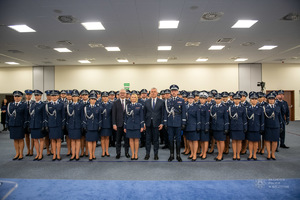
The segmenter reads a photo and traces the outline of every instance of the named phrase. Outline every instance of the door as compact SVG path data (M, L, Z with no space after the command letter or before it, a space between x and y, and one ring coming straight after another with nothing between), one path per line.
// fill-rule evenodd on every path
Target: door
M295 111L294 104L295 106L294 102L295 104L294 99L294 90L284 90L284 98L283 100L287 101L288 105L289 105L290 117L290 121L294 121L295 119ZM272 91L275 91L273 90L267 90L267 94Z

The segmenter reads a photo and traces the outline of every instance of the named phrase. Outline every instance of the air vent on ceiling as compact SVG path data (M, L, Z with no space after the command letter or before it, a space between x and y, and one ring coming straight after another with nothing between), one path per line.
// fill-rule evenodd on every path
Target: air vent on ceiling
M46 64L52 64L52 62L48 61L46 61L42 63Z
M13 53L24 53L24 52L17 50L8 50L8 52Z
M56 60L61 62L66 61L65 59L56 59Z
M42 49L51 49L51 47L46 45L36 45L37 48Z
M253 42L246 42L241 44L243 46L252 46L256 44Z
M220 19L224 13L222 12L207 12L203 14L200 20L203 21L216 21Z
M68 15L62 15L58 17L58 20L62 23L75 23L76 22L76 18L72 17L74 16Z
M103 44L97 43L89 43L88 45L92 48L101 48L102 47L103 49L104 45Z
M74 45L68 40L64 40L60 41L55 42L59 45L65 46L68 45Z
M217 39L217 43L230 43L235 39L233 38L222 38L218 40Z
M281 19L281 20L292 21L300 20L300 14L296 13L290 13L288 14L282 18Z
M199 46L200 44L200 42L188 42L184 45L187 46Z
M173 56L174 57L168 57L168 60L177 60L177 57Z

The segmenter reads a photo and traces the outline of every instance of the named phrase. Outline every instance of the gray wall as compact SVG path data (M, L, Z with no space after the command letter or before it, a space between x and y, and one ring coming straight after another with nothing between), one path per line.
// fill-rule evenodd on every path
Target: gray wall
M37 89L42 91L43 92L47 90L51 90L55 89L55 67L53 66L36 66L34 67L33 68L33 89ZM45 95L43 95L43 99L45 100Z
M249 93L251 91L256 91L256 92L261 90L261 86L257 86L257 82L261 82L262 80L262 66L259 62L259 64L238 64L238 81L239 90L243 90L248 92Z

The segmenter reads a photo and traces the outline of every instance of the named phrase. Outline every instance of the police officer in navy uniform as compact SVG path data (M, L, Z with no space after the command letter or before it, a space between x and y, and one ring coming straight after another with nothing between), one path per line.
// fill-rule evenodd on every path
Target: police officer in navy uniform
M53 152L53 157L52 161L59 160L60 162L61 158L60 154L61 148L61 140L63 133L64 128L65 130L65 117L66 117L65 113L64 104L58 100L59 96L59 91L57 90L52 90L51 92L51 96L52 100L48 105L47 103L45 107L46 113L46 127L49 128L49 137L51 140L51 144Z
M234 104L230 102L229 99L229 93L225 91L221 93L222 97L222 103L228 108L232 105ZM225 144L224 153L224 154L228 154L229 153L230 137L228 133L226 136Z
M100 107L96 105L97 97L96 93L90 93L89 98L90 104L85 106L83 109L84 110L83 125L84 130L85 128L86 134L86 140L88 145L89 157L89 161L92 161L96 159L95 153L96 145L96 144L99 139L99 135L101 130L102 122L101 113L101 109Z
M209 129L210 137L210 150L206 153L210 154L214 153L215 141L214 136L213 138L213 133L211 125L212 125L211 121L212 119L210 116L210 131ZM206 103L209 109L214 105L216 104L215 99L214 101L214 96L215 90L210 90L212 91L208 92L207 102Z
M179 88L177 85L174 84L170 86L171 94L172 92L172 97L169 99L165 101L164 123L167 128L169 139L170 156L168 160L169 162L173 160L174 158L174 138L176 142L176 158L179 162L183 162L180 156L180 145L181 133L181 129L183 130L185 129L186 121L186 106L183 99L177 97L178 92Z
M25 134L25 141L27 149L27 153L26 156L33 156L34 139L30 138L30 132L29 125L30 124L26 123ZM26 90L25 91L25 102L24 102L27 106L27 110L30 110L29 109L31 104L34 103L34 99L33 101L32 98L33 90L28 89ZM28 115L27 117L29 123L30 118L29 111L27 111Z
M261 108L257 102L258 97L257 93L253 93L248 97L250 97L250 101L251 105L252 106L246 107L246 115L248 123L248 130L246 136L246 137L249 142L249 155L248 160L253 159L253 160L257 160L256 154L258 147L258 142L261 141L261 134L263 134L264 130L264 115L262 107Z
M23 158L24 140L25 134L24 130L28 119L28 112L27 105L21 101L23 94L21 91L14 91L13 94L14 98L14 102L8 104L6 116L6 122L8 129L10 132L10 139L14 139L14 145L16 152L16 154L13 160L22 160Z
M234 104L229 107L228 110L229 115L230 131L230 137L232 140L233 156L233 160L240 160L240 153L242 144L242 140L246 139L245 138L245 135L247 131L247 124L246 111L245 107L241 106L240 103L241 98L239 94L240 93L236 93L233 97Z
M229 129L229 125L228 110L226 106L222 104L222 97L220 93L216 93L214 97L216 102L216 104L212 106L211 106L210 110L211 120L211 126L213 134L214 139L217 141L218 155L214 160L219 161L223 160L223 154L225 145L226 135L227 134Z
M45 128L43 132L44 132L45 138L45 144L47 152L47 156L53 155L52 150L52 148L50 151L51 142L50 144L49 133L49 129ZM51 101L51 90L46 90L45 92L46 96L46 100L44 102L45 105L50 103ZM47 119L44 119L44 124L46 120Z
M186 106L186 128L185 126L186 137L188 144L186 144L190 146L191 154L188 158L188 159L192 159L192 161L196 161L197 157L198 144L198 140L200 140L200 122L201 124L200 117L200 111L197 103L194 103L195 96L191 93L189 93L187 97L188 99L188 103Z
M46 117L45 106L44 102L40 101L43 93L39 90L34 90L35 102L30 105L29 110L30 118L30 122L29 126L31 133L31 137L33 138L34 142L35 150L36 148L37 156L33 159L35 160L39 160L39 161L43 159L44 138L44 135L43 130L44 132L46 126L45 121Z
M164 126L162 130L163 132L165 145L161 148L163 149L168 149L169 147L169 139L168 132L165 126ZM164 101L170 99L171 90L167 89L165 89L163 93L164 95L164 99L163 99Z
M282 123L283 130L280 135L280 147L283 148L290 148L285 145L285 126L289 124L290 119L290 115L288 103L284 100L284 91L282 90L280 90L276 93L278 94L277 97L276 103L281 107Z
M148 92L147 89L142 89L140 92L141 95L139 96L142 98L138 99L138 103L141 103L143 107L144 110L144 106L147 99L148 100L147 96ZM145 147L146 143L146 130L144 130L141 134L141 148Z
M66 125L68 132L68 136L70 140L72 152L72 157L71 155L70 161L74 160L79 161L79 154L81 146L82 127L83 115L83 109L84 105L80 103L79 102L79 91L75 89L72 92L72 102L71 102L67 105L66 114Z
M112 136L112 130L113 132L112 125L112 102L109 101L108 96L108 92L104 91L103 93L102 91L102 101L100 105L101 111L102 124L102 128L100 134L101 138L102 156L103 157L105 156L110 157L110 155L108 151L109 145L109 137Z
M239 95L241 96L241 103L240 101L241 106L246 107L250 106L250 104L246 99L248 95L249 94L245 91L239 91ZM239 154L243 155L246 154L247 150L248 142L246 139L242 141L242 146L241 153Z
M147 100L144 105L144 117L146 129L146 155L144 159L147 160L150 158L151 144L153 141L154 149L154 160L158 160L159 159L158 155L159 141L159 131L163 129L163 116L165 107L164 105L164 101L158 98L157 97L157 90L156 88L152 88L150 92L150 99Z
M81 143L81 152L80 157L83 157L85 155L87 158L88 156L88 148L87 143L85 138L86 136L86 132L83 128L82 132ZM89 105L89 91L85 89L83 89L82 91L81 89L80 96L83 98L78 102L81 103L83 106L83 108L88 105Z
M262 108L263 106L267 105L266 98L266 94L263 92L259 92L257 93L258 97L258 106ZM262 156L264 154L265 148L264 137L265 136L261 135L261 139L258 143L258 154L259 152Z
M271 92L267 96L268 101L268 105L264 106L263 109L265 117L265 134L264 132L265 146L266 144L268 154L267 159L270 160L271 158L276 161L275 153L281 132L283 131L281 110L279 106L275 104L275 100L276 94L275 94Z
M203 160L207 158L206 152L207 154L209 139L209 133L210 119L209 108L207 104L206 105L206 100L208 96L207 92L203 91L199 93L200 101L199 107L200 113L200 142L202 153L198 156Z

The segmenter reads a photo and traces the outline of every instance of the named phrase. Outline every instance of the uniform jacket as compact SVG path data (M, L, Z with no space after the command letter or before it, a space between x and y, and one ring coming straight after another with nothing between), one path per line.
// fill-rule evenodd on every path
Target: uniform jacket
M102 124L102 128L112 128L112 103L110 102L106 103L102 102L100 105L101 110Z
M46 104L45 108L46 112L46 118L45 123L47 127L56 127L65 126L65 113L64 104L59 102L60 101L55 102L51 101L50 103Z
M28 111L27 106L25 103L21 102L18 103L14 102L8 104L6 115L6 123L8 127L21 127L25 128L27 123L28 123Z
M279 106L275 104L274 103L272 107L269 103L268 105L264 106L263 109L265 117L265 128L281 128L283 127L282 120L281 110Z
M83 109L83 128L84 128L89 131L95 131L99 129L100 126L101 128L102 122L101 113L101 109L99 106L95 105L94 106L90 105L86 105Z
M164 120L164 125L172 127L181 127L181 126L186 124L186 105L183 99L178 97L173 98L172 96L170 99L165 100Z
M138 130L144 127L144 119L143 108L142 104L138 103L133 104L131 103L126 105L125 113L124 128L125 129L134 130Z
M290 115L288 104L285 100L281 100L280 102L280 100L276 100L276 104L280 106L281 110L282 119L285 123L285 121L289 121Z
M211 126L212 130L219 131L229 130L229 120L227 107L221 104L218 106L219 105L215 105L211 106L210 111L210 115L212 119L211 120Z
M196 131L197 129L200 130L200 111L198 105L199 104L187 104L186 107L186 124L185 131Z
M208 108L207 104L202 105L202 104L197 105L199 106L200 116L200 130L205 131L205 130L209 130L210 121L209 106Z
M35 102L30 105L29 111L30 119L29 128L34 129L38 129L46 126L45 121L46 118L45 103L41 101L37 102L39 103Z
M233 105L228 108L229 119L230 125L230 130L237 131L247 131L247 123L246 112L245 108L240 105L237 106Z
M252 106L246 107L246 115L248 122L248 131L253 131L255 132L264 131L264 121L265 117L263 112L263 108L258 105L254 106L254 107Z
M67 105L66 112L66 119L67 129L81 129L82 127L82 121L84 120L83 109L84 105L78 102L76 103L70 103Z

